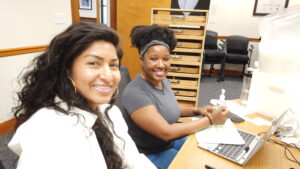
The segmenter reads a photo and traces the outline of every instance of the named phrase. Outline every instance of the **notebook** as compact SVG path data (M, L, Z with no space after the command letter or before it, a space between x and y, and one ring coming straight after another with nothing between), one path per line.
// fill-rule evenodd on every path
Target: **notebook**
M265 143L275 132L282 121L284 117L287 113L287 111L283 112L278 118L272 121L272 124L268 131L263 136L259 136L239 129L237 129L239 133L246 143L241 145L231 144L216 144L198 143L198 146L209 151L213 153L229 160L240 165L245 165L249 160Z

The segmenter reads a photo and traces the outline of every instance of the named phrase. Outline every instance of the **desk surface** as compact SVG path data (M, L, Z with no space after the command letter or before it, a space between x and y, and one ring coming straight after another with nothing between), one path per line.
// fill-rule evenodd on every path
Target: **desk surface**
M215 155L208 151L200 148L197 145L195 134L191 134L188 138L179 152L171 164L168 169L204 169L205 164L209 165L217 169L265 169L279 169L300 168L297 164L290 161L285 157L284 152L284 148L278 145L268 142L247 162L245 166L241 166L219 156ZM243 122L235 125L236 127L252 133L256 133L257 134L268 130L269 126L257 126L249 122ZM258 114L252 114L246 117L252 118L257 117L261 117L267 120L271 119ZM300 152L294 148L290 148L297 159L300 157ZM183 119L183 121L187 121L192 119Z

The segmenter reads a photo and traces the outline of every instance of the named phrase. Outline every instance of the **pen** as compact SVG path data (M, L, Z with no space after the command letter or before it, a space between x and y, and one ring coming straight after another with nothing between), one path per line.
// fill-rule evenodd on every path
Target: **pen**
M205 168L208 169L215 169L215 168L210 166L206 164L205 163Z
M248 145L247 147L245 147L241 154L236 158L238 161L248 152L250 148L249 147Z

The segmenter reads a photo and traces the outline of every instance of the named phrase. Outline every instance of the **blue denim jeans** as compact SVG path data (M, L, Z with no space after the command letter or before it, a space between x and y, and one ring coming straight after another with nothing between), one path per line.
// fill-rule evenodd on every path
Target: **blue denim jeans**
M181 139L174 140L174 144L168 149L161 152L151 154L147 154L148 159L151 160L158 169L167 169L170 164L180 149L184 143L186 141L187 137L182 137L184 138L179 138Z

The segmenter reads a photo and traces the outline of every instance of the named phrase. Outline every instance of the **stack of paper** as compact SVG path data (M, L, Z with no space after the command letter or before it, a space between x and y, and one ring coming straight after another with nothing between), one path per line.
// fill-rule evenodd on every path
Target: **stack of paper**
M240 145L245 144L245 142L238 132L233 124L230 119L227 119L227 120L224 125L214 125L207 128L203 130L199 131L195 133L196 135L197 142L200 147L204 147L208 149L212 149L218 145L219 144L233 144Z
M214 125L207 128L203 130L197 132L196 135L197 141L203 143L213 143L232 144L245 144L245 143L243 139L238 132L233 124L230 119L227 119L227 120L224 125Z

